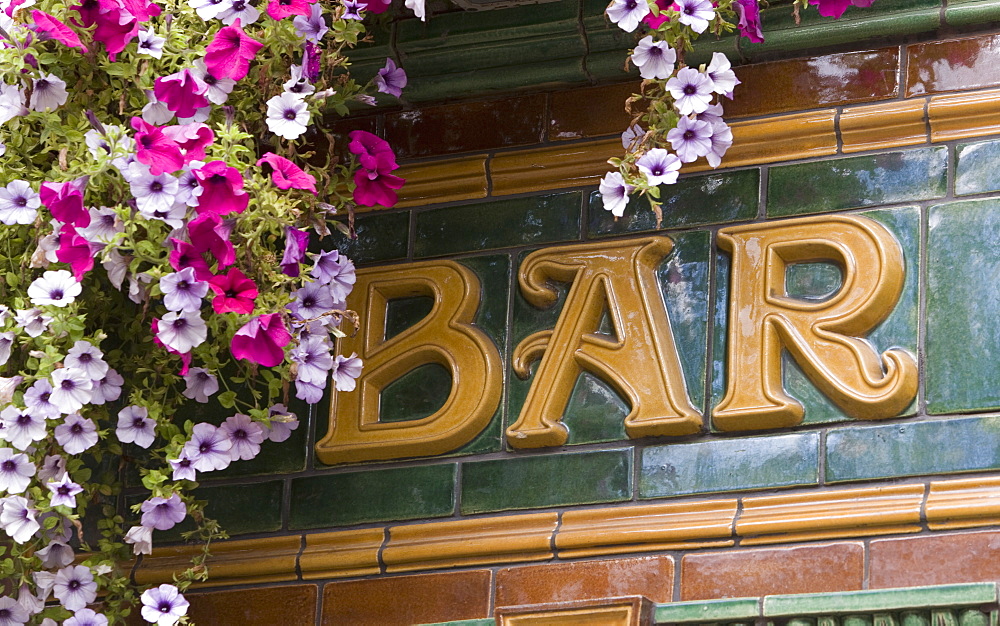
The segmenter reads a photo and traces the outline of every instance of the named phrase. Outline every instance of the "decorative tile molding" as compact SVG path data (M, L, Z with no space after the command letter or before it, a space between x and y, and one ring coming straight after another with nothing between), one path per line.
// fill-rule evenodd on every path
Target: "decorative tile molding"
M997 106L1000 90L990 90L952 95L932 96L928 108L931 130L931 141L937 142L976 137L1000 133L1000 110Z
M621 151L621 142L617 139L586 142L587 143L561 144L550 147L505 153L495 156L490 163L494 195L500 195L593 185L610 169L606 160Z
M487 197L486 156L473 156L415 164L404 165L395 173L405 179L406 183L400 191L397 207L421 206L426 204L483 198Z
M909 101L882 103L874 105L845 108L840 114L839 125L842 142L841 152L846 153L884 149L921 144L928 141L925 98Z
M301 536L283 536L244 540L223 541L212 544L212 555L207 564L211 574L209 581L201 586L267 583L296 580L296 564L301 545ZM141 585L170 582L174 572L181 571L190 565L191 558L201 550L200 546L185 546L157 547L151 556L144 558L135 575L136 582Z
M929 529L938 530L968 528L1000 524L1000 477L981 477L963 480L941 481L932 481L926 503L926 515Z
M606 599L498 608L496 612L496 625L501 626L577 626L581 625L624 626L645 626L651 623L653 605L648 599L641 597Z
M380 527L367 529L305 535L305 546L298 560L302 578L307 579L363 576L377 574L381 571L377 555L385 540L385 530Z

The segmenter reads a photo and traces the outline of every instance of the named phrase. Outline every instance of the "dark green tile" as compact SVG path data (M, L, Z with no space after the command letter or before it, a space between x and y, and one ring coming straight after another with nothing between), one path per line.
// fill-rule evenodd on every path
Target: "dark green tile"
M692 443L648 447L642 451L639 498L655 498L689 494L735 491L801 485L818 484L819 433L800 433L774 436L721 439Z
M969 144L961 144L957 146L957 159L955 185L955 195L967 195L1000 191L1000 179L997 175L996 167L1000 160L1000 141L987 141Z
M660 186L663 205L663 219L661 228L666 229L752 220L757 214L759 198L760 172L756 168L725 173L683 178L673 185ZM597 237L656 230L656 218L645 198L633 197L626 209L624 215L616 221L609 211L604 210L599 191L592 191L589 199L588 236Z
M985 410L1000 407L1000 324L995 323L1000 306L1000 257L995 253L1000 247L1000 199L984 199L931 206L928 223L928 283L926 331L926 396L929 413L944 413Z
M441 517L450 515L454 512L456 464L441 464L384 470L374 470L298 478L292 481L289 529L304 529L345 526L363 523Z
M429 296L416 296L412 297L394 299L387 302L385 328L385 339L387 340L414 325L425 317L433 309L434 299Z
M790 265L786 268L785 288L787 295L794 298L816 302L822 302L827 300L842 288L843 281L843 274L841 270L836 264L825 262L815 263L797 263Z
M416 213L415 256L422 257L571 240L579 238L581 223L581 192L569 192L503 200L473 205L456 206Z
M947 166L948 155L946 146L812 162L786 166L772 167L769 174L767 214L770 218L931 199L944 196L946 192Z
M985 417L947 418L934 421L846 427L832 430L827 434L826 457L826 481L835 482L881 478L955 473L999 468L1000 464L1000 415Z
M412 370L385 387L380 396L379 415L377 419L381 422L396 422L417 420L430 416L444 405L452 389L452 377L450 371L437 363L428 363Z
M231 536L254 533L274 532L281 529L282 521L283 480L258 483L231 485L201 486L192 493L196 499L207 502L204 513L206 518L218 520L223 530ZM185 520L166 531L154 531L154 546L159 542L182 542L182 533L194 530L195 526L189 515ZM129 496L126 502L130 505L142 502L147 496ZM128 513L137 525L141 514Z
M358 264L399 259L406 256L409 231L409 212L404 212L363 215L355 219L357 239L351 240L341 236L327 237L323 243L324 250L335 247Z
M700 624L711 623L755 622L760 613L759 602L758 598L736 598L729 599L681 602L657 605L654 620L656 624L671 624L694 623Z
M1000 21L1000 1L996 0L949 0L945 13L946 22L951 26L979 25L984 23Z
M903 251L905 270L904 286L896 306L886 319L872 330L865 339L881 353L889 348L902 347L917 355L920 260L920 216L918 207L904 207L892 209L875 209L857 214L873 219L886 227L900 244ZM783 385L788 394L803 404L805 411L803 423L814 424L844 421L850 419L822 393L807 377L785 350L782 357L783 369ZM716 299L713 375L712 386L713 406L717 405L725 394L726 336L728 325L729 279L729 256L719 254ZM825 264L791 265L787 274L789 295L819 295L838 284L840 272ZM915 401L900 415L913 415L916 409Z
M581 504L624 501L631 497L632 454L630 449L576 453L559 453L517 457L495 460L463 463L461 483L462 483L461 514L472 514L493 511L540 508Z

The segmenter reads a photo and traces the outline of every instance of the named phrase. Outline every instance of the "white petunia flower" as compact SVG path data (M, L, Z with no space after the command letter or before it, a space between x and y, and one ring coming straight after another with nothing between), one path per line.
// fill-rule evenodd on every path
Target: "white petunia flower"
M31 224L36 220L37 210L41 205L40 197L38 193L32 190L30 184L22 180L13 180L0 190L0 222L6 225L23 224Z
M40 77L34 80L33 89L29 104L30 108L35 111L44 111L53 110L64 104L68 97L65 81L54 75L42 73Z
M0 125L18 116L28 115L28 110L24 105L24 96L23 92L18 86L10 85L0 82Z
M33 442L44 439L47 432L45 418L33 414L26 409L21 409L10 404L0 412L0 439L4 439L17 449L22 451L29 447Z
M40 306L49 305L63 307L73 302L82 291L82 287L68 270L45 271L42 276L34 280L28 288L27 293L33 305Z
M217 16L225 25L230 26L238 19L243 27L256 22L261 13L246 0L232 0L231 4ZM314 7L319 5L313 4Z
M85 404L89 403L92 397L93 381L87 374L74 368L60 368L51 373L52 390L49 401L58 408L62 414L69 414L80 410Z
M0 448L0 491L4 491L10 494L18 494L23 492L28 486L35 474L36 466L29 460L28 456L22 453L15 453L12 448Z
M274 133L286 139L295 139L305 132L309 123L311 116L306 103L294 94L285 92L267 101L267 127Z
M64 362L66 368L75 368L83 372L93 381L102 380L107 373L110 366L103 360L103 353L95 346L89 342L81 340L74 343L74 345L68 352Z
M31 507L31 502L25 498L17 495L13 495L0 499L0 523L7 535L11 537L18 543L26 543L41 528L36 519L37 511Z
M171 311L164 315L158 324L157 338L167 347L181 354L186 353L206 340L207 336L207 326L197 311L185 311L175 312Z
M138 31L138 52L141 54L146 54L159 60L162 57L163 49L166 39L157 35L151 26L145 31Z

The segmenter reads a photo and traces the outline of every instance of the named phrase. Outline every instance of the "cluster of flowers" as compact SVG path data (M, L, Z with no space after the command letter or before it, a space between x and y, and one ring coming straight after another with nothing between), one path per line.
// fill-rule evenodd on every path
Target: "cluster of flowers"
M352 391L363 365L356 355L337 355L335 349L356 275L352 261L334 250L310 252L311 230L322 238L332 206L317 200L321 192L355 204L393 206L402 183L391 147L372 133L351 133L349 163L323 168L295 163L293 149L258 150L264 129L289 142L301 137L326 101L375 103L366 88L399 97L407 75L389 59L368 87L360 88L344 74L339 50L364 32L350 23L388 8L386 0L346 1L328 13L316 0L270 0L263 12L245 0L193 0L168 17L153 0L86 0L69 6L38 0L53 12L23 10L37 0L0 0L0 54L13 68L0 71L0 158L7 152L2 139L20 143L12 176L0 190L0 220L10 271L0 287L0 368L0 529L16 543L11 551L15 594L0 597L0 624L106 624L122 617L106 594L103 614L93 611L96 596L130 584L107 556L151 554L154 530L168 530L189 516L202 521L201 506L189 494L199 476L257 456L264 441L284 442L300 422L278 399L294 379L295 396L310 405L319 402L331 377L337 390ZM106 523L101 556L79 561L75 553L82 514L114 489L91 480L92 469L79 457L121 453L127 445L146 450L140 473L150 496L133 507L139 523L126 530L118 521ZM181 591L200 573L142 592L142 617L161 626L174 625L188 610ZM92 106L89 93L66 88L93 80L95 46L107 53L105 85L142 86L105 107ZM183 401L247 406L220 423L175 423L174 414ZM121 55L134 55L154 77L115 82ZM83 141L54 148L43 139L32 139L45 158L23 152L30 133L44 137L53 129ZM276 96L268 74L281 58L301 58ZM248 403L229 390L229 374L254 392ZM87 304L129 301L136 307L102 311ZM423 0L405 2L423 20ZM204 47L190 43L207 30Z
M636 116L632 126L621 135L626 157L608 161L618 169L605 175L600 185L604 208L617 217L622 216L632 194L637 192L647 197L659 221L662 217L659 185L675 184L682 165L704 157L711 167L717 168L733 140L731 129L723 119L722 95L732 100L734 88L740 83L725 55L715 52L708 65L695 68L684 64L683 55L698 36L709 31L718 35L735 28L728 19L733 18L741 36L758 43L763 41L759 0L613 0L605 11L608 18L628 33L642 28L650 33L639 39L629 58L643 78L642 93L630 99L630 105L638 101L646 101L645 112ZM824 16L840 17L849 5L869 7L875 0L808 0Z

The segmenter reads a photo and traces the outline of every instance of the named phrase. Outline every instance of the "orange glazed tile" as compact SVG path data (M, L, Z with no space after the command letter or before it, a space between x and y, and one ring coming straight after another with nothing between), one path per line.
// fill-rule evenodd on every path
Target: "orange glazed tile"
M863 536L878 534L912 533L921 531L920 515L924 492L924 484L893 486L743 498L743 512L736 526L736 533L744 538L740 545L748 545Z
M653 623L654 617L655 605L646 598L639 597L607 598L589 601L565 602L543 605L497 608L495 620L498 626L646 626Z
M207 562L210 572L209 580L199 586L213 586L287 581L296 579L296 561L301 545L301 536L295 535L243 540L228 540L212 544L212 555ZM200 546L182 546L155 547L152 555L145 557L135 576L136 582L141 585L170 582L174 573L189 567L191 557L202 550Z
M315 624L318 589L316 585L292 585L294 586L260 587L231 591L185 594L191 604L187 615L193 623L205 625L218 624L238 624L242 626L271 626L277 624Z
M545 560L553 557L550 542L559 518L555 512L538 514L503 516L398 526L389 528L389 541L382 554L388 572L398 572L451 567Z
M489 163L493 185L493 195L500 195L574 187L597 185L601 177L612 168L607 162L609 158L621 156L624 152L619 137L615 139L513 152L496 155Z
M753 597L775 594L815 593L858 590L862 588L864 573L864 546L859 542L840 543L779 548L710 552L685 555L681 563L681 600L698 600L722 598Z
M699 547L732 545L733 523L737 508L737 499L683 503L674 503L568 511L563 513L562 522L556 534L556 544L560 557L570 558L629 552L686 549Z
M895 97L898 91L899 48L893 47L875 50L834 54L802 59L753 64L735 68L736 76L743 82L734 91L734 100L723 102L727 119L810 109L826 106L881 100Z
M485 618L490 616L491 571L486 570L404 576L328 583L323 590L322 624L332 626L408 626L414 624Z
M625 101L633 94L639 92L640 82L629 82L621 84L571 90L558 92L551 95L551 102L548 138L552 141L620 134L626 130L634 115L626 114Z
M298 560L303 579L357 576L377 574L381 571L377 554L384 541L385 531L381 528L366 529L314 534L306 534L306 545Z
M1000 133L1000 107L997 106L1000 90L992 90L965 94L957 94L931 97L928 109L931 129L931 141L938 142Z
M941 481L931 481L926 507L926 515L929 527L933 530L966 528L993 525L1000 525L1000 477L982 477L978 478Z
M869 585L871 589L994 581L1000 580L996 564L1000 561L1000 530L939 534L892 539L873 540L869 547Z
M502 569L497 572L495 601L496 607L560 602L637 595L646 597L656 602L669 602L672 598L674 562L672 557L666 556L627 558L515 567Z
M848 108L842 111L839 122L842 144L842 152L847 153L890 148L924 143L928 141L925 107L926 102L923 98L909 101L883 103L874 105Z
M906 95L911 96L1000 85L1000 35L992 34L968 38L915 44L907 47L907 59Z
M399 192L399 201L396 207L408 207L462 200L482 198L487 196L486 156L478 156L404 165L394 173L407 181ZM357 211L372 210L360 206Z

